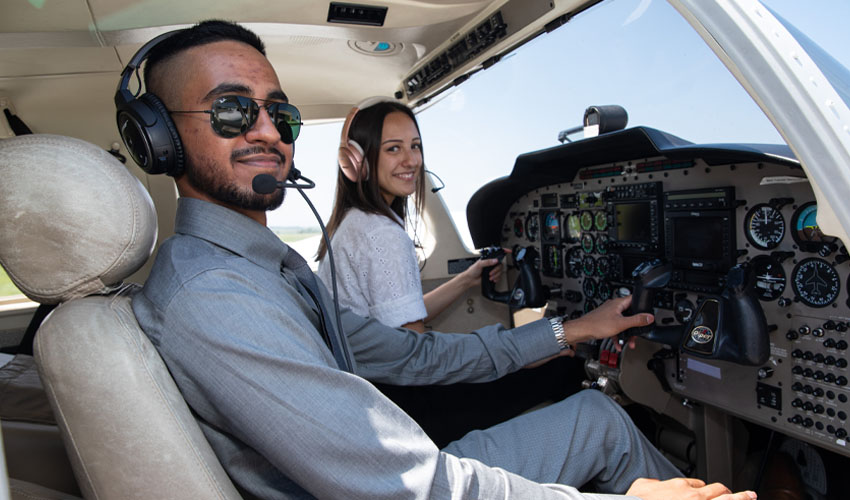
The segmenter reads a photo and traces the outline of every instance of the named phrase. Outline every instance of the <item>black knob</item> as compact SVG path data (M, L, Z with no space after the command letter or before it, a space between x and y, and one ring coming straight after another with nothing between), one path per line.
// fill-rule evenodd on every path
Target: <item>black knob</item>
M848 328L848 325L844 322L838 322L835 327L836 331L841 332L846 332Z
M792 300L788 298L782 297L777 301L777 306L784 308L789 306L792 304Z
M822 371L818 370L813 374L813 378L816 380L821 380L823 379L825 375Z
M799 391L802 389L803 385L799 382L794 382L792 386L792 390L795 391Z
M836 358L831 355L827 355L824 360L824 364L826 364L828 366L834 365L836 362Z
M811 333L811 330L809 326L805 325L798 327L798 331L800 335L807 335Z
M811 361L813 359L814 355L811 351L805 351L803 354L803 359L807 361Z
M819 353L815 355L813 359L816 363L823 363L825 358L824 359L824 355L820 353Z
M840 350L844 350L847 349L848 345L848 343L844 340L840 340L835 344L836 349Z
M842 439L847 436L847 432L845 429L841 428L840 428L836 430L835 435L837 438Z
M805 411L812 411L814 407L814 405L810 402L805 402L802 407Z
M832 383L834 382L836 377L835 375L831 373L827 373L824 378L824 381L828 383Z
M815 388L813 392L813 395L817 397L821 397L824 395L824 391L823 389L818 387L819 388Z
M825 258L837 250L838 248L836 244L827 242L828 243L823 243L818 251L818 253L820 256Z
M789 340L796 340L799 336L796 330L790 329L786 334L786 338Z
M814 425L814 421L811 418L807 417L806 417L803 422L802 425L807 428L809 428L813 426Z
M837 415L839 419L844 420L846 420L847 416L847 414L843 411L838 411Z
M789 418L789 422L793 423L794 424L801 424L803 420L801 416L797 415L793 415L795 416Z
M812 386L808 385L805 385L803 388L802 392L805 394L812 394L813 390Z
M828 320L823 324L823 328L827 330L833 330L836 328L836 324L833 320Z
M803 357L803 351L799 349L796 349L792 351L792 357L797 358L799 358L798 359Z
M839 386L843 386L847 385L848 379L844 376L838 376L835 381L835 384Z
M798 375L802 374L803 370L802 367L798 366L794 366L792 369L792 373L796 375Z
M823 337L824 335L824 329L820 328L815 328L814 330L813 328L812 334L816 337Z
M795 408L800 408L803 404L802 400L798 398L796 398L791 402L791 406Z
M835 361L835 366L839 368L843 368L847 367L848 363L848 361L844 358L840 358Z
M760 368L757 373L757 378L760 380L764 379L769 378L772 376L774 371L772 367L766 366L761 368Z
M816 405L815 405L812 411L816 414L820 414L824 413L825 409L823 405L819 404L818 404Z
M803 371L803 377L810 378L813 376L814 372L813 370L809 368L805 368Z
M832 348L836 346L836 343L834 339L829 338L825 340L823 344L825 348Z

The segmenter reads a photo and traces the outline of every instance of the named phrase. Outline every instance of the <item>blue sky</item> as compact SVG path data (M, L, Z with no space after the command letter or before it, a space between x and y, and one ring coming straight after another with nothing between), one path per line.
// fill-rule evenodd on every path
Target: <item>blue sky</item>
M620 104L629 112L629 126L643 125L667 131L693 142L747 142L782 143L780 136L753 101L688 24L668 3L662 0L614 0L597 5L554 32L535 39L499 64L479 73L418 114L427 167L439 175L447 185L440 193L459 226L465 226L465 207L471 195L486 182L509 173L518 154L557 145L558 131L580 125L584 110L589 105ZM846 25L850 15L850 3L846 0L763 0L763 3L794 24L845 66L850 67L850 50ZM307 192L324 221L330 216L336 175L336 152L342 123L308 126L299 137L295 157L298 168L317 183L317 188ZM283 207L269 216L270 226L314 226L308 207L296 192L289 192Z

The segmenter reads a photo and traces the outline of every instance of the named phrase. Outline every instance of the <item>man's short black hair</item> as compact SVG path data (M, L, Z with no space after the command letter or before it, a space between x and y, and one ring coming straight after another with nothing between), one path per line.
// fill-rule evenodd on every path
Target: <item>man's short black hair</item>
M144 74L145 85L148 86L152 68L161 62L181 52L190 48L220 41L233 41L245 43L257 49L261 54L265 55L265 47L261 39L253 32L233 22L220 20L206 20L190 28L183 30L164 40L151 49L146 59Z

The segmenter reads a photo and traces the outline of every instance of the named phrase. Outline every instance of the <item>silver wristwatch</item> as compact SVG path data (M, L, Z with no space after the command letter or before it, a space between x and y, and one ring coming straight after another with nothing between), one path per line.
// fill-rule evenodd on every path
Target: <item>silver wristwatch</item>
M550 324L554 332L556 340L558 344L561 351L567 350L571 347L566 338L564 329L563 324L563 316L550 317L549 320Z

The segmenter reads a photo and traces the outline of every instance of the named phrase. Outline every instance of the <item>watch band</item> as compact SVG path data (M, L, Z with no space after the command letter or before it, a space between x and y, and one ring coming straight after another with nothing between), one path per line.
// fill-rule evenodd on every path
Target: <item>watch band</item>
M549 317L549 321L555 335L555 337L561 351L563 351L571 348L570 344L567 342L563 325L563 316Z

